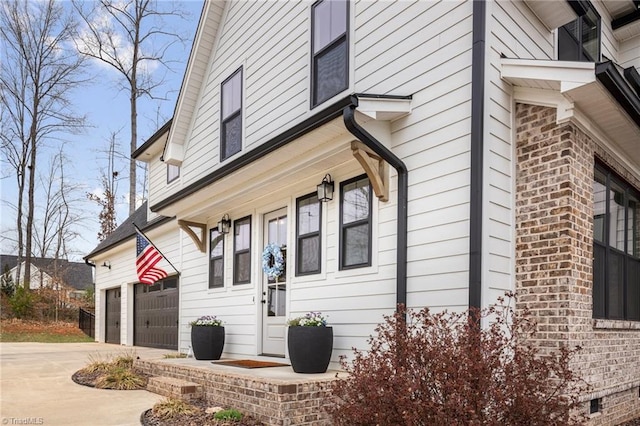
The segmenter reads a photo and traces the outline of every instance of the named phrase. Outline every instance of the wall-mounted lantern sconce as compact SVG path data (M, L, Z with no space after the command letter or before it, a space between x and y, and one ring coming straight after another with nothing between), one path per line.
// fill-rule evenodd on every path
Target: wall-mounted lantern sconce
M218 229L218 232L225 234L229 233L231 225L231 221L229 216L228 214L224 214L220 221L219 221L217 225Z
M322 202L327 202L333 199L334 183L331 179L330 174L326 174L321 183L317 187L317 194L318 200Z
M100 266L104 267L108 267L106 268L111 269L111 265L110 261L104 261L102 265Z

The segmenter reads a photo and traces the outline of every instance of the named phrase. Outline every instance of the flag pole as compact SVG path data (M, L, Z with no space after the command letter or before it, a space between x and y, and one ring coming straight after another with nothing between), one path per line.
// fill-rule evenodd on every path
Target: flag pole
M160 254L169 264L175 271L178 275L179 277L181 274L177 269L169 260L158 248L146 235L143 231L139 229L135 223L133 223L135 230L141 234Z

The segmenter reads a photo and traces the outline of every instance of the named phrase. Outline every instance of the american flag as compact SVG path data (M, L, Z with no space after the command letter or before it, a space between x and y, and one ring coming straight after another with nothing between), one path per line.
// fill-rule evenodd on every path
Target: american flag
M136 249L137 255L136 262L137 274L140 282L146 284L150 285L167 276L167 272L154 266L164 258L157 249L136 228Z

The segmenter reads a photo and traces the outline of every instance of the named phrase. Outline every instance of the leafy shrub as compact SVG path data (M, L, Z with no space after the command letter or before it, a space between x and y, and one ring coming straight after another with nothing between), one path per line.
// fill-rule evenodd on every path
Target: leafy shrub
M199 412L198 408L179 399L171 398L167 398L155 404L152 409L152 413L156 416L163 419L170 419L182 415L192 415Z
M0 291L5 295L10 298L12 297L16 290L16 286L11 275L8 265L5 265L3 274L0 278Z
M577 407L579 394L586 386L569 368L569 361L578 348L561 347L558 351L543 353L527 341L535 331L535 323L527 312L517 313L502 300L497 306L483 311L472 310L462 313L430 313L428 309L407 312L404 306L399 306L398 312L376 328L377 336L370 339L370 351L353 350L355 357L350 364L343 356L340 363L350 376L333 384L334 403L328 409L336 425L567 425L580 424L582 420L571 415L572 410ZM479 321L491 322L487 327L480 328Z
M227 410L222 410L215 413L214 415L214 419L219 420L223 420L228 421L226 420L235 421L239 421L241 420L243 416L238 410L232 409L225 409Z

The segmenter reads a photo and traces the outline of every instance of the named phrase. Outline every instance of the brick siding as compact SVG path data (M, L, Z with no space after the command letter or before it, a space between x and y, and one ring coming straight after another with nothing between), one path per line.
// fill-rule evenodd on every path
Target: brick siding
M591 386L589 393L582 396L585 413L589 412L589 400L602 397L601 412L590 417L589 425L615 425L632 418L640 417L640 399L638 393L640 382L640 324L627 321L593 320L592 315L593 215L593 187L595 158L598 158L637 187L640 180L621 165L602 147L572 123L556 124L556 109L540 106L516 104L516 283L519 308L528 307L539 322L535 341L542 347L552 349L562 345L579 346L583 348L574 359L573 367Z

